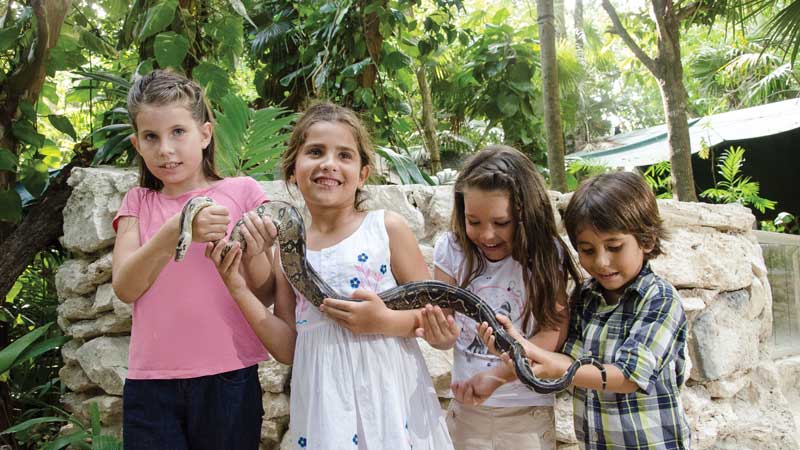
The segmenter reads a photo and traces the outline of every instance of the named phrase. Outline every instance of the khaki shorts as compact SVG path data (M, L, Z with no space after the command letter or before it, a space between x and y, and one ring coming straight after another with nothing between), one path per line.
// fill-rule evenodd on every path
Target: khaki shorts
M555 450L555 422L552 406L528 407L502 407L468 406L452 400L447 415L447 424L455 450Z

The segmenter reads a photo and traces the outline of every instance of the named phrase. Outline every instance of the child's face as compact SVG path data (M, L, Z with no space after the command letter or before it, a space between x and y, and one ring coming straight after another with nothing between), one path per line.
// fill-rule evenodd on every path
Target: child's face
M210 123L200 124L196 122L187 108L179 104L146 106L137 114L136 120L138 131L130 140L152 174L164 183L164 194L180 194L205 185L206 181L202 166L203 158L203 149L210 144L212 132Z
M315 206L334 207L352 207L355 202L356 190L362 186L369 173L369 166L361 167L361 159L356 141L352 131L347 125L339 122L324 122L316 122L307 130L305 141L298 151L292 178L296 183L309 207Z
M502 190L487 191L473 188L468 188L463 191L464 196L466 232L469 239L482 251L484 256L491 261L500 261L511 254L516 224L513 219L509 194Z
M624 290L638 275L643 265L645 254L650 252L653 248L642 248L634 236L630 234L598 231L586 225L577 235L577 249L581 266L594 278L598 281L605 291L605 298L610 303L615 303L619 298Z

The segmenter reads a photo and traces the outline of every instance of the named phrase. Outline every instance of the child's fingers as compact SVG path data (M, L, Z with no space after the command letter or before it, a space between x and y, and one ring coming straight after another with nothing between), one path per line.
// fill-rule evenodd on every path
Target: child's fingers
M427 324L429 327L430 335L437 337L442 336L442 331L434 307L429 304L424 307L424 313L427 319Z
M241 249L238 242L234 242L231 248L221 262L220 266L220 270L224 273L228 274L234 268L238 269L238 266L234 267L234 263L236 262L236 258L241 256Z

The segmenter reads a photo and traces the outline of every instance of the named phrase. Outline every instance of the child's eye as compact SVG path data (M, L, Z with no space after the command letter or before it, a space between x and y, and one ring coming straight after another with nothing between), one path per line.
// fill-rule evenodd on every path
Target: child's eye
M322 153L320 149L316 147L310 147L312 148L308 148L305 153L308 155L314 156L318 156Z
M174 130L173 129L173 134L177 136L181 136L181 135L185 134L186 131L183 129L179 128Z
M495 225L499 227L503 227L507 226L512 222L510 221L507 221L503 222L495 222Z
M353 157L352 153L350 152L341 152L340 154L340 158L345 159L352 159Z
M467 220L467 224L472 226L476 226L480 224L480 222L478 221Z
M578 252L581 253L588 255L589 255L593 254L594 250L590 248L578 248Z
M151 133L148 133L144 135L145 140L152 141L158 138L157 137L155 134Z
M609 246L607 247L608 251L613 252L618 252L622 250L623 246L624 245L618 245L616 246Z

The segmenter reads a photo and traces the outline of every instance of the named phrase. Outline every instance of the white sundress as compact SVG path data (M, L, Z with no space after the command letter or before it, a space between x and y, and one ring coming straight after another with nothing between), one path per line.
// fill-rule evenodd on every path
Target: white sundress
M384 449L445 450L453 448L433 385L416 339L353 334L323 314L295 290L297 299L296 310L297 336L291 383L290 425L291 449L329 450ZM397 285L391 271L389 241L384 222L384 211L370 211L353 234L334 246L318 251L307 251L307 258L318 273L340 294L348 298L356 288L380 292Z

